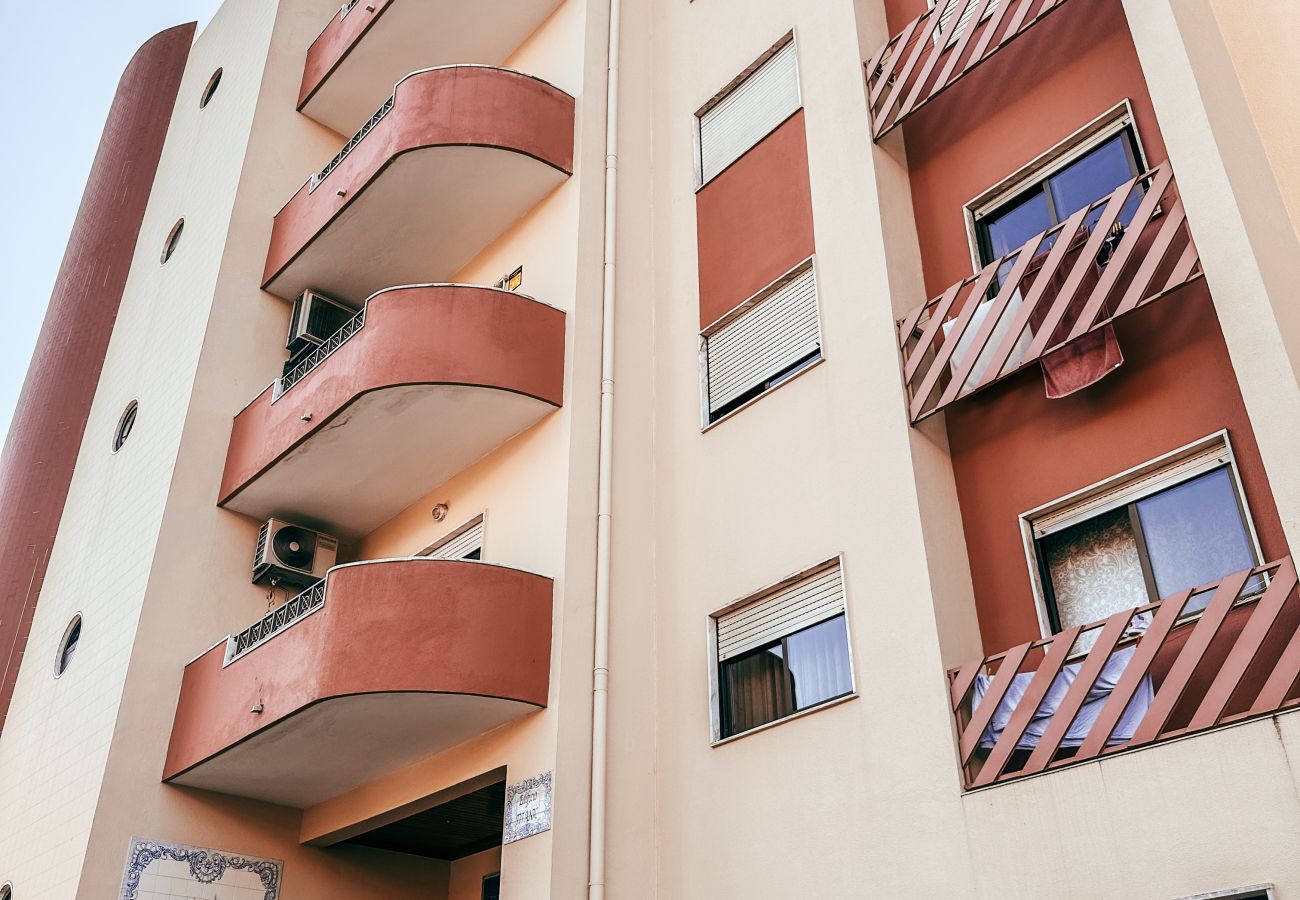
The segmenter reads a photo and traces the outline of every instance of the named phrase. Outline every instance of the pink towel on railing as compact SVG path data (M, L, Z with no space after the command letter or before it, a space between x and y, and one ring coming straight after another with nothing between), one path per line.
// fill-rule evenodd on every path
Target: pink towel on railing
M1112 325L1107 325L1102 328L1085 334L1042 358L1041 362L1047 399L1063 398L1092 385L1120 367L1125 362Z

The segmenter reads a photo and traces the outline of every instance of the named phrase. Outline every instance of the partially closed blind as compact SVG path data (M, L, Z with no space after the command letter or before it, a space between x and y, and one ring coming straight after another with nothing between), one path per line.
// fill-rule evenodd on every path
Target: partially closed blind
M1040 538L1129 503L1135 500L1230 463L1232 457L1226 442L1218 440L1190 455L1179 458L1146 474L1107 487L1083 497L1061 509L1036 517L1032 523L1035 538Z
M716 619L719 662L772 642L799 630L843 613L845 606L842 576L840 565L836 563L802 578L790 585Z
M741 315L705 338L709 408L713 412L818 350L820 342L816 283L812 266L808 266Z
M980 0L947 0L944 10L940 15L940 24L937 32L946 38L947 42L954 43L961 33L968 27L971 19L980 5ZM984 13L984 19L992 14L998 7L1000 0L991 0ZM962 10L954 29L952 25L952 21L958 10ZM931 7L937 4L931 0Z
M702 180L707 182L742 155L800 107L795 47L791 40L699 118L699 131Z
M465 559L476 552L481 555L483 540L483 518L480 516L465 529L432 548L426 555L432 559L453 560Z

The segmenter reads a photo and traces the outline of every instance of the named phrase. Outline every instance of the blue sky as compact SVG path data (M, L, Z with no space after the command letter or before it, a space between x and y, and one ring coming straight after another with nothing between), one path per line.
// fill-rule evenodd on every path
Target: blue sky
M0 171L9 172L0 209L0 267L6 273L0 295L4 326L0 328L0 429L6 434L119 76L138 47L160 30L192 20L205 27L221 0L40 0L36 2L1 0L6 24L0 31L0 121L5 122L6 139L0 142Z

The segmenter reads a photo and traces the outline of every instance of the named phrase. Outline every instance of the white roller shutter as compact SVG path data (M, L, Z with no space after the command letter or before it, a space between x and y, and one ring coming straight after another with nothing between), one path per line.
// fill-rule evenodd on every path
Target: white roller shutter
M845 605L841 567L836 563L806 576L788 586L716 619L718 658L721 662L843 613Z
M739 316L705 337L705 346L709 407L711 413L820 349L820 336L817 292L813 268L809 265Z
M966 0L948 0L940 17L938 34L945 37L948 43L954 43L961 33L965 30L979 5L979 0L971 0L968 4ZM982 18L986 19L995 12L1001 0L991 0ZM953 18L962 4L967 4L957 22L955 29L951 27ZM932 9L936 4L935 0L929 0Z
M800 107L795 44L790 41L715 104L698 118L702 182L707 182L746 152Z
M448 538L428 551L425 555L433 559L452 560L463 560L475 551L481 552L483 544L483 518L480 516L461 531Z
M1079 499L1060 509L1035 517L1032 522L1034 538L1040 538L1187 480L1230 463L1233 457L1226 443L1221 439L1190 455L1179 458L1144 474L1106 486Z

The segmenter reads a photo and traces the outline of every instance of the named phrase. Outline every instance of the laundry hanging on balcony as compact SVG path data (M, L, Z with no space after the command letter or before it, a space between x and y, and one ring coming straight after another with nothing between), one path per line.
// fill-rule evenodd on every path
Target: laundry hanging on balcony
M1077 715L1059 746L1064 749L1081 747L1134 654L1135 647L1128 647L1111 655L1089 691ZM1016 746L1020 750L1036 748L1080 671L1081 662L1064 666L1054 680ZM979 742L980 748L991 749L1000 738L1036 673L1031 671L1015 675ZM1107 743L1112 746L1130 741L1154 700L1154 686L1148 672L1141 681ZM976 677L973 686L972 712L978 709L995 677L982 674Z

